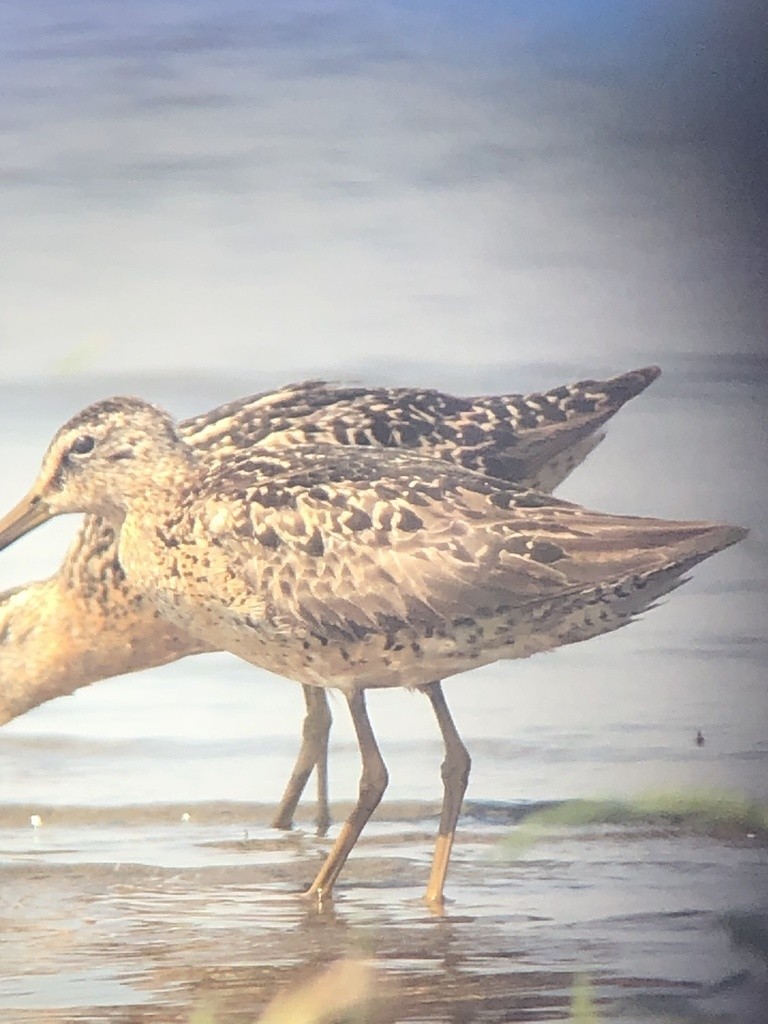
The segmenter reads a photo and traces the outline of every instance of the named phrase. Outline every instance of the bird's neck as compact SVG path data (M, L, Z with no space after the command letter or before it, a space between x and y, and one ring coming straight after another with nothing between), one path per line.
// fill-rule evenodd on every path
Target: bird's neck
M128 470L122 480L118 478L114 486L104 493L98 507L90 510L103 517L115 528L120 528L126 519L140 520L146 516L156 516L161 509L171 509L182 505L185 492L199 481L203 472L202 464L190 447L188 451L171 453L154 467L152 474L133 477Z
M72 586L60 572L50 579L34 583L0 596L0 725L47 701L102 679L163 664L207 649L178 629L159 620L152 606L131 602L128 615L121 593L116 589L110 590L108 601L86 593L82 586Z

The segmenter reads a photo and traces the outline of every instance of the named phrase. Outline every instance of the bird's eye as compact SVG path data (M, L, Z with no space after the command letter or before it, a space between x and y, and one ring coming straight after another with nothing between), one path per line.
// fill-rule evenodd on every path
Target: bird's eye
M84 455L90 453L94 447L95 442L93 437L89 435L82 435L75 439L70 448L70 454L77 455Z

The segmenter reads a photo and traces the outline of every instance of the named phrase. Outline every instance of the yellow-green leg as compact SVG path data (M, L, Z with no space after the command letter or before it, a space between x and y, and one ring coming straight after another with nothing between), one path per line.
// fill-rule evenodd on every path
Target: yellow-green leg
M442 906L444 900L444 885L454 838L456 826L468 780L471 764L471 759L457 731L444 697L440 682L434 682L420 688L430 700L441 731L445 747L445 757L441 767L444 791L439 828L425 899L429 904Z

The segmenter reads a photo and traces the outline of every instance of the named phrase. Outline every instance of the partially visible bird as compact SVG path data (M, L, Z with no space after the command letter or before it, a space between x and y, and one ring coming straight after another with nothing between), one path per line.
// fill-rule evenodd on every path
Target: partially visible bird
M743 538L745 530L722 524L668 521L602 514L444 462L406 452L334 447L316 443L236 454L209 463L184 441L168 413L139 399L118 397L90 405L61 428L51 442L34 488L0 523L0 550L47 519L66 512L87 511L103 516L118 533L118 558L128 580L143 592L163 618L208 644L307 685L340 688L348 701L363 763L359 800L308 892L328 894L387 783L387 774L365 709L365 689L398 686L422 688L431 701L445 744L443 810L426 900L442 904L445 874L471 762L448 711L438 680L501 659L522 657L615 630L681 583L681 576L697 562Z
M179 425L182 435L208 463L260 449L315 442L332 444L411 449L540 490L553 490L603 438L600 428L624 403L644 390L661 372L651 365L605 380L584 380L542 393L463 398L428 389L343 386L316 381L288 385L276 391L233 401ZM50 578L0 594L0 725L44 702L101 679L163 664L207 650L207 646L161 618L141 590L130 585L117 559L114 530L96 516L87 517L58 572ZM331 716L324 690L305 686L306 715L301 750L273 824L287 828L313 767L318 773L318 829L324 832L329 821L326 762Z

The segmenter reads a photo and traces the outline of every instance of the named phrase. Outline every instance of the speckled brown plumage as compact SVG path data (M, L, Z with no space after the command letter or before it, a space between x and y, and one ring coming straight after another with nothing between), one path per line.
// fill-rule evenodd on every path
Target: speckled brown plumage
M427 389L353 387L314 381L288 385L280 390L228 403L179 425L183 436L208 459L223 459L261 445L277 447L314 441L346 445L409 447L479 470L492 468L500 477L544 490L554 489L602 439L599 429L623 404L646 388L660 374L657 367L646 367L603 381L586 380L534 394L462 398ZM203 650L202 645L160 618L143 593L127 582L117 560L113 530L93 515L87 518L59 571L49 579L0 595L0 724L46 701L103 678L163 664ZM278 827L288 827L312 766L317 765L319 785L318 826L322 832L329 822L324 762L331 716L323 692L304 688L308 711L301 751L274 821Z
M290 385L280 391L223 406L183 424L184 436L197 447L223 459L257 444L273 447L310 443L417 450L461 466L541 490L553 490L601 438L596 432L624 403L644 390L661 372L654 365L602 381L584 380L537 394L459 397L428 389L351 387L318 382Z
M233 458L165 491L165 501L153 494L154 530L147 532L143 513L132 513L121 528L120 555L133 580L152 588L164 615L182 625L194 607L194 635L300 682L349 688L421 684L500 657L523 656L617 627L666 589L666 581L712 551L712 524L672 523L593 513L541 493L513 488L475 473L402 452L375 452L317 445ZM581 621L572 620L575 609L584 611Z
M628 400L643 391L659 374L657 367L647 367L603 381L587 380L535 394L462 398L427 389L350 387L314 381L288 385L280 390L228 403L179 425L182 435L208 459L225 459L260 444L275 447L314 441L346 445L410 447L477 470L492 469L498 476L545 490L553 489L602 438L599 428ZM200 651L201 645L159 619L156 610L146 606L145 596L126 582L117 560L113 531L97 517L87 517L60 570L53 577L0 594L0 724L46 701L102 678L163 664Z
M440 903L454 828L470 764L435 680L502 658L520 657L614 630L676 586L690 566L742 538L745 531L731 526L604 515L410 452L310 445L232 454L225 461L205 460L178 436L168 414L137 399L123 398L95 404L73 418L53 439L34 490L0 523L0 549L52 515L77 510L96 512L120 530L117 556L128 577L169 621L205 642L308 685L339 687L347 697L364 759L360 799L310 891L328 892L386 785L386 773L366 715L363 690L405 684L427 690L446 743L445 806L427 898Z

